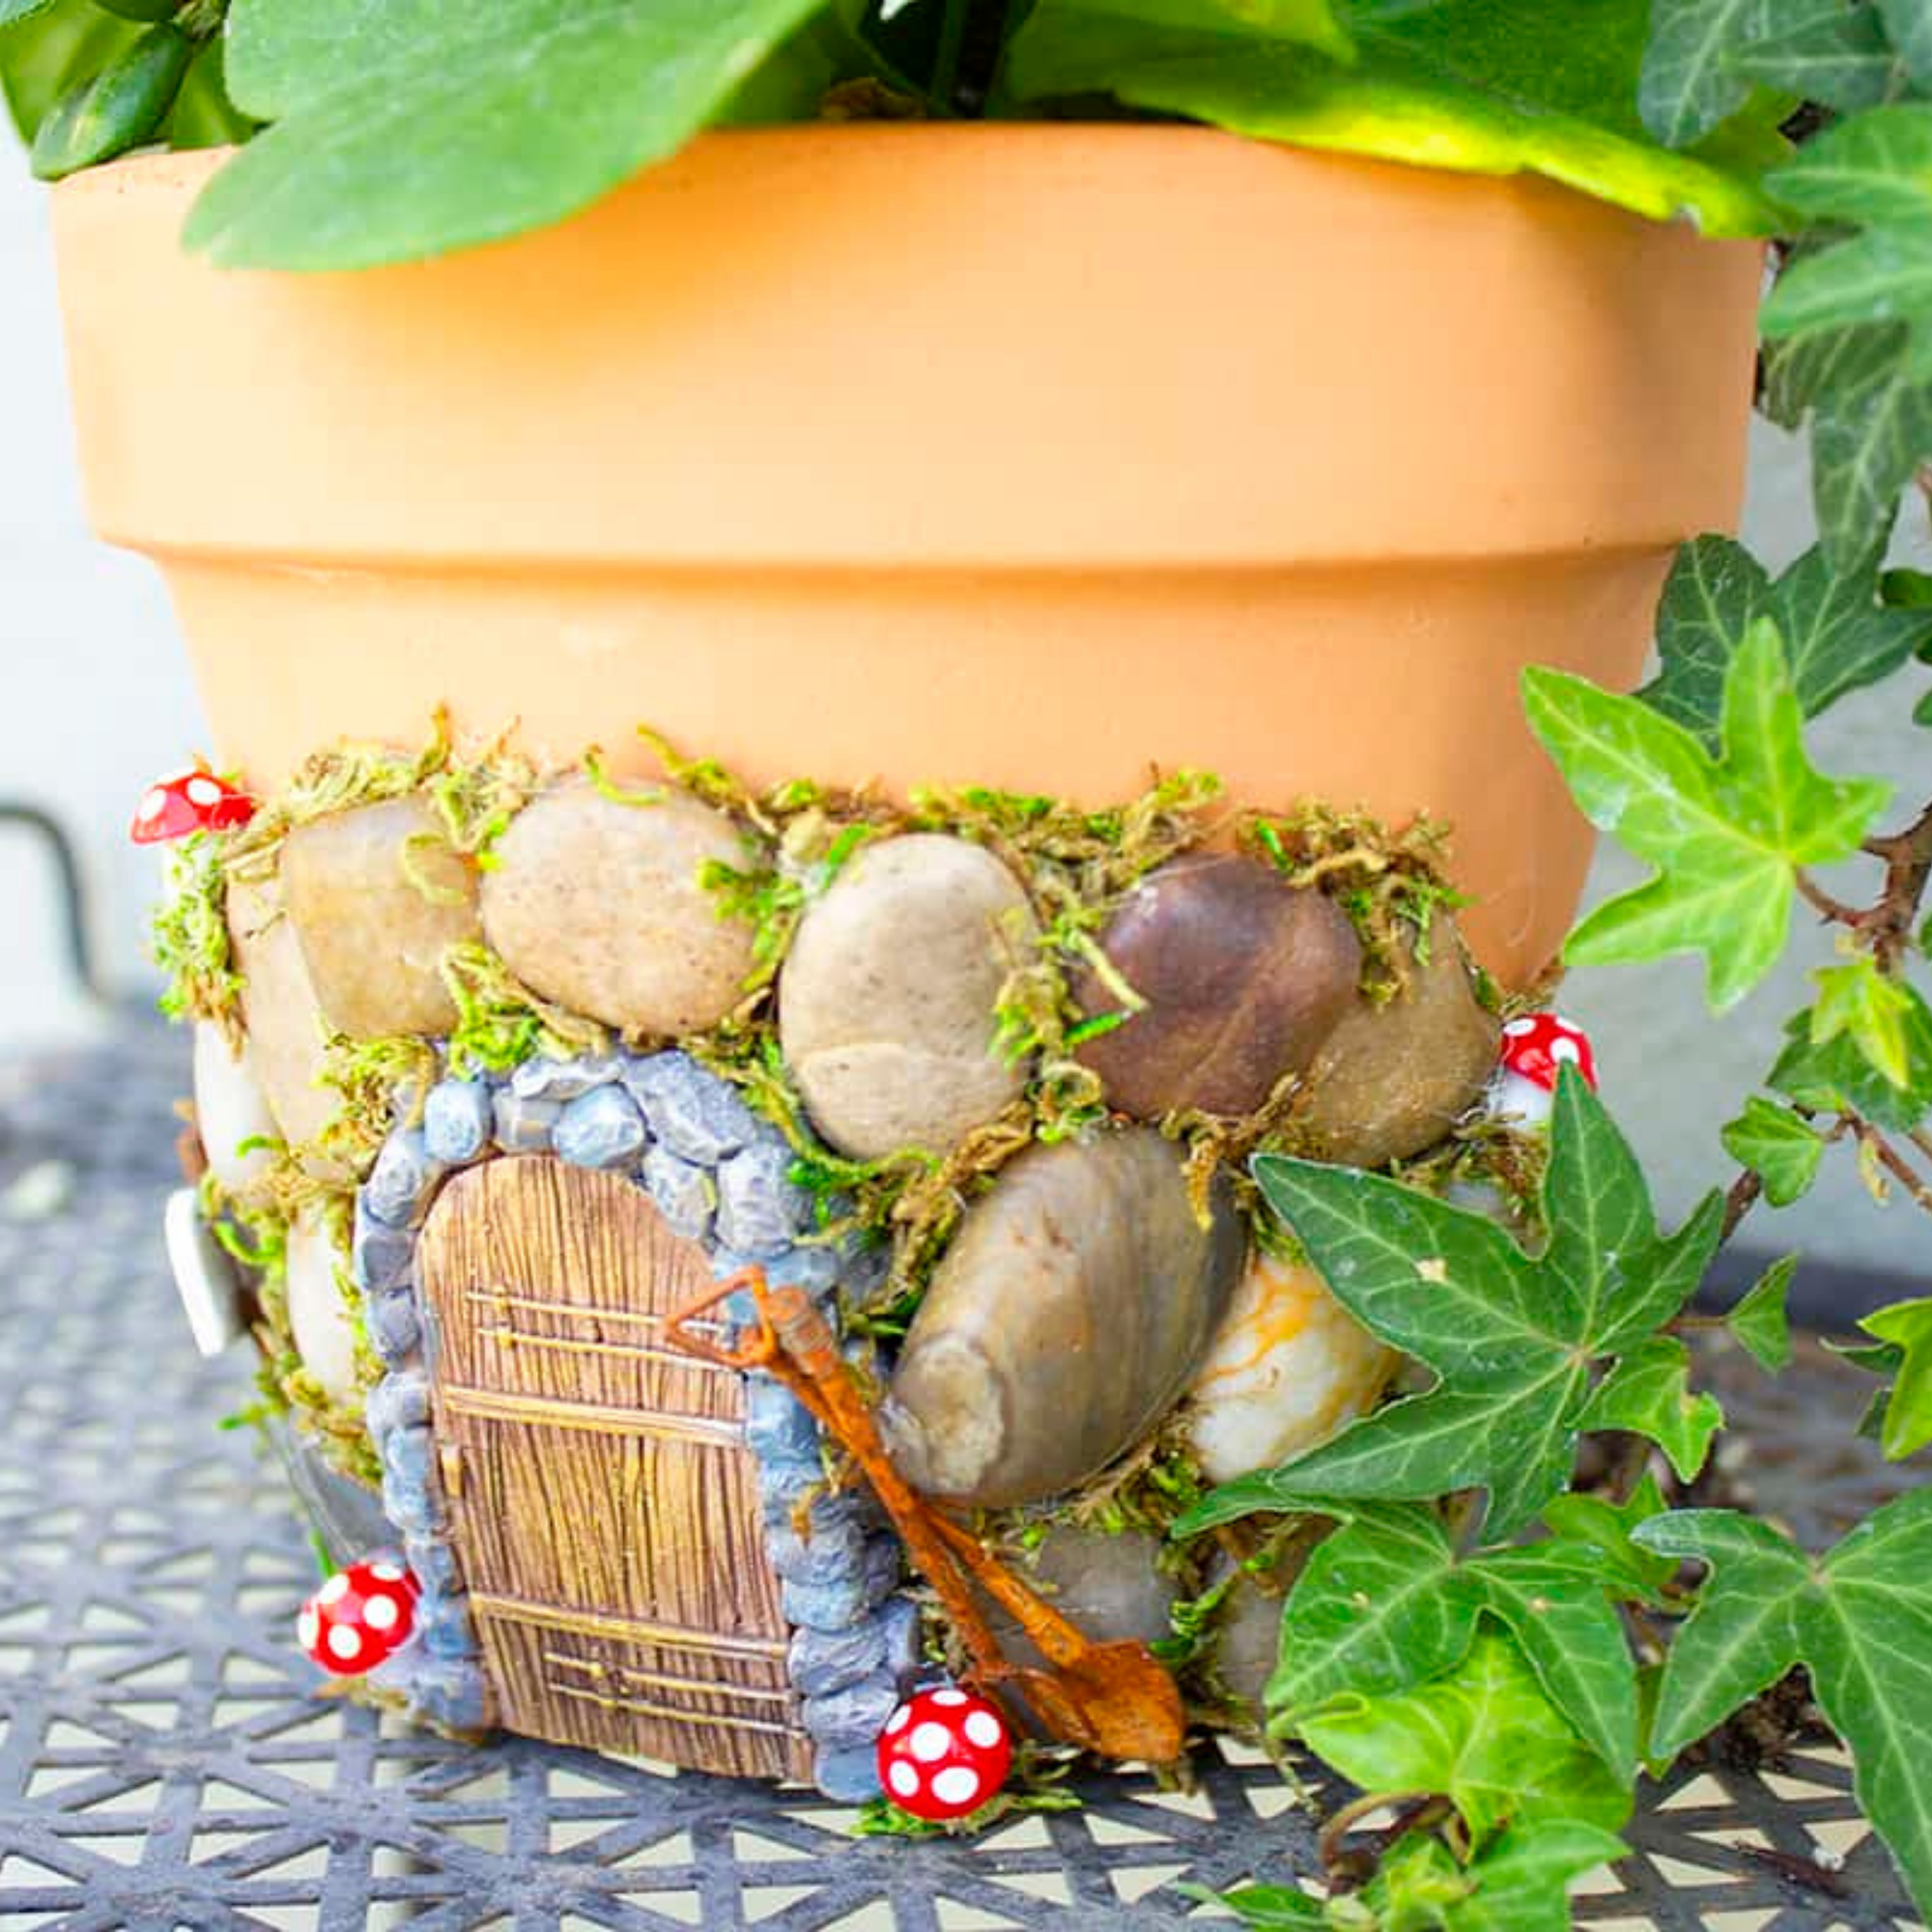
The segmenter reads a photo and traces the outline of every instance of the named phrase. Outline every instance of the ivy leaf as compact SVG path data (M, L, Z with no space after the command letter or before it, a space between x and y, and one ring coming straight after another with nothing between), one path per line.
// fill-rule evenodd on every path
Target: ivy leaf
M1919 88L1932 92L1932 11L1928 11L1921 0L1876 0L1890 42Z
M1765 412L1789 429L1810 417L1813 499L1826 554L1833 567L1849 571L1888 539L1896 518L1900 498L1920 462L1932 454L1932 372L1914 367L1906 327L1894 326L1819 331L1765 346Z
M1785 1256L1772 1263L1757 1282L1725 1315L1725 1324L1742 1347L1770 1374L1778 1374L1788 1365L1793 1351L1786 1302L1798 1263L1797 1256Z
M1876 10L1867 3L1847 7L1842 0L1824 0L1823 8L1815 6L1809 18L1742 46L1727 62L1731 71L1750 81L1848 114L1882 103L1903 91L1903 64L1893 51Z
M720 111L748 77L824 0L494 0L490 7L453 8L441 0L393 0L346 10L329 0L236 0L230 19L229 85L241 109L276 124L242 150L206 187L187 218L186 243L224 267L340 270L440 254L555 221L584 206L648 163L671 154Z
M1658 1334L1629 1352L1595 1389L1578 1421L1582 1430L1634 1430L1660 1444L1680 1481L1690 1482L1702 1470L1712 1440L1724 1420L1721 1407L1712 1395L1689 1393L1690 1358L1681 1340Z
M1528 721L1559 767L1584 814L1658 868L1651 881L1598 907L1570 935L1564 957L1578 964L1652 959L1686 950L1705 953L1713 1010L1727 1009L1767 973L1784 950L1797 867L1836 862L1854 853L1891 792L1877 780L1827 780L1808 762L1802 740L1800 708L1776 626L1761 618L1749 626L1726 668L1720 724L1722 754L1714 760L1694 737L1637 698L1613 695L1571 674L1535 666L1523 671L1522 685Z
M1902 1351L1894 1364L1889 1365L1895 1379L1887 1399L1879 1439L1887 1460L1901 1461L1932 1441L1932 1296L1891 1304L1859 1321L1860 1328Z
M1481 1632L1458 1669L1408 1691L1376 1696L1348 1695L1298 1719L1297 1730L1308 1747L1366 1793L1440 1794L1449 1798L1476 1838L1485 1839L1506 1822L1560 1817L1614 1830L1630 1817L1632 1791L1581 1742L1544 1693L1531 1667L1505 1634L1488 1630Z
M1884 680L1932 638L1932 610L1893 608L1877 600L1873 558L1849 571L1835 566L1819 546L1807 552L1774 583L1747 550L1728 538L1707 534L1680 548L1659 609L1660 675L1638 694L1646 703L1699 736L1708 751L1718 751L1725 677L1739 641L1760 616L1776 621L1785 645L1793 686L1805 717L1815 717L1851 691Z
M1760 1176L1766 1198L1774 1208L1787 1207L1806 1193L1814 1179L1825 1148L1825 1139L1792 1111L1754 1095L1747 1100L1743 1114L1720 1129L1720 1141L1728 1154Z
M0 29L4 29L18 21L44 11L53 4L55 0L0 0Z
M1816 221L1860 227L1863 233L1796 259L1785 269L1760 313L1761 331L1772 339L1840 327L1905 322L1912 336L1909 356L1919 377L1932 377L1932 104L1900 103L1871 108L1825 130L1769 178L1767 185L1782 201Z
M1184 1883L1176 1888L1185 1895L1220 1905L1232 1912L1240 1924L1266 1932L1295 1932L1301 1927L1321 1928L1328 1924L1325 1904L1293 1887L1272 1886L1246 1887L1222 1894L1208 1888Z
M1895 1085L1874 1067L1849 1037L1840 1036L1819 1044L1814 1038L1811 1013L1795 1014L1786 1024L1786 1045L1767 1076L1768 1084L1801 1107L1815 1113L1858 1113L1884 1130L1912 1132L1932 1105L1932 1010L1911 985L1899 981L1909 1004L1902 1020L1905 1042L1907 1080Z
M1170 0L1039 0L1008 51L1004 86L1016 98L1034 99L1110 94L1130 106L1187 116L1246 135L1444 168L1501 174L1531 170L1659 220L1689 212L1708 234L1771 233L1777 215L1757 183L1781 151L1773 116L1743 117L1714 131L1696 154L1669 152L1651 141L1636 111L1636 79L1646 37L1648 0L1439 0L1426 6L1392 6L1385 0L1339 0L1334 10L1354 49L1346 63L1243 23L1232 3L1206 9Z
M1655 1519L1636 1531L1637 1540L1662 1552L1705 1561L1712 1571L1698 1603L1673 1642L1660 1697L1655 1746L1675 1754L1802 1661L1827 1718L1853 1754L1857 1800L1887 1843L1921 1914L1932 1912L1932 1783L1923 1773L1932 1752L1932 1489L1920 1489L1884 1505L1817 1562L1766 1523L1726 1511L1686 1511Z
M1476 1554L1459 1563L1445 1530L1432 1510L1416 1505L1338 1503L1310 1497L1300 1506L1315 1514L1334 1510L1350 1518L1315 1550L1284 1607L1279 1663L1264 1694L1274 1727L1293 1728L1302 1714L1345 1695L1379 1695L1405 1690L1459 1664L1476 1636L1479 1615L1486 1610L1511 1632L1552 1702L1605 1761L1628 1775L1635 1759L1635 1696L1633 1659L1609 1593L1650 1595L1646 1581L1626 1592L1622 1559L1560 1538Z
M1880 973L1871 955L1861 954L1839 966L1816 969L1811 976L1820 990L1811 1013L1810 1035L1813 1045L1823 1045L1843 1035L1851 1040L1866 1062L1894 1087L1906 1087L1911 1076L1911 1059L1906 1028L1912 1013L1912 995L1900 981Z
M1722 1205L1713 1194L1672 1237L1660 1238L1644 1179L1621 1135L1587 1086L1567 1066L1559 1075L1542 1208L1552 1234L1546 1251L1532 1259L1489 1220L1376 1175L1280 1156L1258 1157L1253 1170L1267 1204L1289 1224L1336 1296L1372 1331L1437 1373L1435 1388L1393 1403L1293 1463L1225 1485L1186 1520L1191 1528L1208 1527L1296 1495L1423 1499L1472 1487L1489 1491L1492 1535L1504 1538L1567 1486L1595 1360L1632 1348L1677 1312L1691 1293L1716 1248Z
M1470 1896L1448 1907L1443 1918L1444 1932L1568 1932L1572 1919L1567 1895L1574 1881L1599 1866L1619 1861L1629 1849L1614 1833L1574 1818L1548 1818L1513 1824L1466 1868L1476 1887Z
M1610 1581L1613 1594L1631 1601L1653 1602L1675 1576L1676 1564L1637 1546L1632 1535L1637 1525L1668 1508L1654 1473L1647 1470L1629 1499L1619 1505L1599 1494L1569 1492L1552 1500L1544 1511L1545 1520L1567 1550L1585 1554Z
M1806 12L1804 0L1654 0L1637 100L1643 123L1658 139L1677 149L1703 138L1746 104L1753 83L1736 65L1736 56L1752 42L1798 25Z

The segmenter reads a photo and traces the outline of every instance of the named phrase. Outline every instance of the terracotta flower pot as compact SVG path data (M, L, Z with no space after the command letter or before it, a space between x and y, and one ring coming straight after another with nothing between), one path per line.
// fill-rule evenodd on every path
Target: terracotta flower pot
M1589 838L1519 716L1517 668L1544 661L1624 685L1637 672L1670 545L1733 520L1740 498L1758 251L1639 221L1542 183L1460 177L1282 151L1183 127L880 127L717 133L562 228L450 260L348 277L220 272L180 252L179 222L218 156L146 158L72 179L55 197L72 380L93 517L103 536L156 556L172 586L222 756L266 784L340 733L416 742L439 700L477 731L519 719L526 745L563 757L626 745L638 721L753 778L972 781L1109 802L1137 792L1151 763L1216 770L1240 801L1282 806L1303 794L1450 820L1474 947L1495 972L1520 980L1549 956L1574 907Z

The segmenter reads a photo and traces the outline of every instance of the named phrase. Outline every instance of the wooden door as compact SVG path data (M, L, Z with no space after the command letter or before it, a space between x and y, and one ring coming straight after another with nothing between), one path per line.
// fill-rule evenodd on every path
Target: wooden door
M456 1543L503 1723L515 1731L605 1750L654 1756L730 1776L808 1776L810 1755L785 1668L787 1630L763 1545L754 1459L742 1444L740 1378L670 1349L663 1336L663 1316L704 1291L712 1278L702 1250L671 1235L646 1196L629 1180L542 1157L493 1160L453 1178L439 1196L417 1246L420 1288L435 1321L434 1406Z

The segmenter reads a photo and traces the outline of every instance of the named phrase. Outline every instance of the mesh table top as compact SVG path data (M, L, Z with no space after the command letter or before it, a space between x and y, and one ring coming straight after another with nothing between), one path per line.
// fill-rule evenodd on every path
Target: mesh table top
M97 1932L418 1926L429 1932L755 1926L942 1932L1007 1925L1135 1928L1231 1920L1179 1889L1284 1880L1315 1870L1315 1822L1261 1754L1223 1743L1201 1749L1192 1791L1163 1791L1146 1775L1086 1777L1079 1810L1016 1817L974 1842L855 1838L852 1813L808 1793L739 1783L517 1741L478 1750L409 1730L395 1719L322 1696L290 1634L315 1568L279 1468L251 1431L215 1428L250 1392L244 1350L211 1364L195 1356L165 1274L158 1208L173 1178L169 1106L187 1079L183 1040L134 1026L101 1047L0 1064L0 1928ZM1644 1791L1628 1860L1577 1897L1579 1924L1726 1932L1914 1924L1889 1864L1852 1802L1847 1765L1830 1747L1802 1747L1766 1772L1693 1766ZM1757 1503L1811 1540L1828 1540L1897 1481L1849 1431L1860 1390L1814 1350L1782 1384L1769 1384L1738 1357L1715 1363Z

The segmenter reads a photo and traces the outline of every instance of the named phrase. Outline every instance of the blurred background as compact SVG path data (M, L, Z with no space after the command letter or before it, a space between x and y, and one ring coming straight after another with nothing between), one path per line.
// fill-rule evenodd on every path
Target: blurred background
M166 597L149 565L94 543L84 524L68 426L43 191L12 166L0 171L0 801L36 805L64 825L79 856L90 946L106 991L123 1004L151 1001L156 977L143 956L143 928L159 863L126 840L128 813L148 780L204 744L205 732ZM1605 1094L1643 1157L1662 1206L1672 1216L1733 1172L1717 1135L1775 1058L1780 1020L1806 999L1804 972L1830 959L1824 944L1799 944L1778 977L1719 1022L1706 1014L1696 961L1573 974L1560 1002L1595 1037ZM1901 1201L1875 1212L1843 1149L1829 1153L1819 1184L1795 1208L1752 1217L1750 1246L1804 1250L1811 1294L1845 1315L1899 1293L1883 1282L1932 1275L1925 1219ZM75 984L65 952L60 884L43 844L22 827L0 822L0 1051L75 1037L105 1023ZM1927 744L1895 692L1847 700L1812 732L1813 754L1827 772L1887 776L1922 800L1932 777ZM1756 424L1746 536L1777 568L1811 541L1806 474L1796 440ZM1633 884L1641 868L1606 852L1592 877L1593 897ZM1921 524L1900 544L1899 556L1932 566ZM130 291L127 327L140 329L138 297Z

